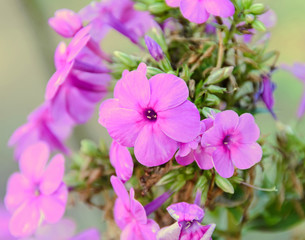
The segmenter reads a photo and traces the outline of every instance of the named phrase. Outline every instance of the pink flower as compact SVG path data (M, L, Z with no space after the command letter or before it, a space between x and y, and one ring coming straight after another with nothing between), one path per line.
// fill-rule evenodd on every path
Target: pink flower
M81 17L76 13L68 9L60 9L55 12L55 16L49 19L48 23L58 34L66 38L71 38L83 27Z
M168 227L163 228L158 232L157 239L160 240L210 240L216 225L214 224L207 225L205 226L200 224L204 217L204 210L195 204L191 204L184 202L173 204L167 208L169 213L177 222L172 225Z
M1 202L0 204L0 239L7 240L15 240L16 238L12 236L9 230L9 223L11 215L10 214L2 204Z
M210 14L215 15L213 16L228 17L233 16L235 12L235 10L234 6L230 0L166 0L166 3L171 7L180 7L181 12L184 17L190 21L196 23L200 24L206 22L208 19Z
M297 114L298 118L302 118L304 116L305 112L305 64L303 63L294 63L294 66L282 65L282 68L290 72L303 83L303 91L304 91L299 107L298 112Z
M42 141L28 147L22 154L19 164L21 172L15 173L8 179L7 192L5 198L5 204L7 208L12 214L10 222L10 231L14 237L25 237L34 233L42 221L49 223L55 223L60 220L64 213L67 200L68 191L66 186L63 182L64 170L64 157L60 154L55 155L46 168L46 164L49 157L50 151L47 145Z
M69 219L64 218L54 224L45 224L39 227L35 233L32 237L22 238L22 240L55 240L53 239L60 240L100 240L100 236L99 232L95 229L94 228L88 229L84 231L79 234L75 235L74 234L76 230L76 226L75 222Z
M144 208L141 203L134 199L134 190L132 187L130 190L130 197L128 193L120 179L112 175L111 179L111 183L115 192L118 197L116 200L114 208L114 217L117 224L122 231L121 236L121 240L135 240L156 239L156 234L159 229L158 224L154 220L148 219Z
M111 165L115 168L116 174L121 181L122 179L122 183L127 181L131 178L133 171L134 163L133 165L133 160L130 153L127 148L121 145L115 141L113 141L110 148L109 158L110 158Z
M213 168L212 155L214 149L210 147L203 146L201 143L203 133L213 126L213 119L211 118L207 118L209 119L202 120L201 123L201 129L199 135L192 141L188 143L180 143L178 152L176 154L176 161L180 164L184 166L191 164L194 160L195 160L198 165L201 169L207 170Z
M114 98L104 101L100 108L100 116L99 120L100 124L106 127L111 137L120 144L127 147L134 147L134 152L137 159L140 163L146 166L157 166L163 164L171 159L177 149L177 142L182 142L186 143L193 140L198 134L200 129L200 115L195 105L187 100L189 93L185 82L181 79L171 74L158 74L154 76L148 81L146 77L146 65L142 62L136 70L131 72L125 71L121 80L119 80L114 89Z
M213 164L219 175L225 178L228 178L232 176L234 172L234 166L240 169L248 169L260 161L262 157L262 150L260 145L256 142L260 135L260 131L252 115L247 112L239 117L233 110L228 110L216 114L213 127L212 127L203 134L202 139L202 144L208 147L212 147L216 150L213 153Z
M28 117L28 122L17 129L13 134L9 140L8 146L16 146L15 153L15 158L19 159L24 150L29 146L40 141L43 141L48 144L50 150L59 150L68 153L69 151L66 147L63 142L70 134L72 130L74 124L70 119L58 114L56 118L52 116L49 102L45 102L45 103L32 112Z

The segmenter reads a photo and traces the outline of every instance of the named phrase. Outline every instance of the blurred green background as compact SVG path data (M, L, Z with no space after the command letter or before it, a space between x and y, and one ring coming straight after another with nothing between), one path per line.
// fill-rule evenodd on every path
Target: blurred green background
M53 52L58 42L62 40L48 27L47 20L57 9L68 8L77 11L91 1L85 0L12 0L6 1L2 0L0 4L0 27L1 31L0 44L0 62L1 66L0 77L0 117L1 121L0 150L1 159L0 176L0 199L4 198L7 179L11 173L17 170L17 164L13 159L13 150L7 147L7 143L10 136L17 127L25 123L27 115L43 101L44 91L47 81L54 71L53 60ZM305 29L304 25L305 19L305 0L278 1L274 0L261 0L276 12L278 20L276 27L272 29L272 37L269 44L269 50L279 50L281 54L278 62L291 64L296 61L305 62ZM275 109L280 121L286 124L297 125L300 132L305 138L305 119L297 123L296 118L296 112L304 86L289 73L279 70L274 74L273 79L278 87L275 94L276 103ZM67 216L76 216L79 230L92 226L102 229L106 226L100 211L91 209L79 203L75 208L68 209ZM90 122L84 126L77 127L75 136L69 145L76 150L79 146L78 135L98 141L101 137L106 135L106 131L97 124L97 115ZM243 239L276 239L280 240L289 239L305 239L304 225L297 227L289 232L256 234L258 233L250 233ZM116 50L127 51L123 48L130 43L115 33L111 33L103 44L104 49L109 52ZM275 124L272 118L268 114L257 117L263 134L272 134L275 129ZM128 52L132 51L128 47Z

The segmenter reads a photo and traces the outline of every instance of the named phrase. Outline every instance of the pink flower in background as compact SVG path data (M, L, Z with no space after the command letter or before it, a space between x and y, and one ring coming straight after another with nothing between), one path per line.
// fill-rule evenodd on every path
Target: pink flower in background
M297 114L298 118L302 118L304 116L305 112L305 63L294 63L294 65L293 66L283 65L282 66L283 69L288 71L290 72L303 83L304 86L303 89L304 92L299 106L298 112Z
M212 127L213 123L213 119L212 118L208 118L201 121L201 129L198 137L194 140L188 143L180 143L179 145L179 149L175 157L177 162L182 165L185 166L190 164L195 160L200 168L206 170L213 168L212 155L214 149L210 147L208 147L201 145L201 138L205 131Z
M214 16L227 17L233 16L235 12L235 10L234 6L230 0L166 0L166 3L171 7L180 7L181 12L184 17L190 21L196 23L200 24L205 22L209 19L210 14Z
M118 197L116 200L114 208L114 217L117 224L122 231L121 236L121 240L135 240L156 239L156 234L159 229L158 224L154 220L148 219L144 208L141 203L134 199L134 189L131 187L129 196L125 187L118 177L112 176L111 179L111 183L115 192Z
M68 191L66 186L63 182L64 170L64 157L60 154L55 155L46 167L50 152L48 145L43 142L39 142L28 147L21 156L19 164L21 172L14 173L8 180L7 191L5 198L5 204L7 208L12 214L9 227L12 235L18 237L25 237L34 233L43 220L48 223L55 223L60 220L64 213L67 200Z
M248 169L260 161L262 157L262 150L260 145L256 142L260 135L260 131L256 123L254 118L251 114L247 113L244 114L239 117L234 111L228 110L216 114L213 127L212 127L203 134L202 139L202 144L206 146L215 148L213 155L213 164L219 175L225 178L228 178L232 176L234 172L234 166L240 169Z
M106 128L113 139L122 145L128 147L134 147L134 152L137 159L140 163L146 166L157 166L163 164L171 159L177 149L177 142L182 142L187 143L197 137L200 130L200 115L195 105L187 100L189 93L185 82L181 79L171 74L158 74L154 76L148 81L146 74L146 65L142 62L136 70L131 72L125 71L121 80L119 80L114 89L114 98L104 101L100 108L100 115L99 122Z
M50 103L46 102L31 113L28 117L28 122L17 129L13 134L9 140L8 146L16 146L15 153L15 158L19 159L24 150L29 146L40 141L44 141L49 147L52 151L59 150L68 153L69 151L66 147L63 142L70 134L74 125L70 119L58 114L56 118L52 116L50 109Z
M64 218L64 219L59 220L57 223L53 224L44 224L38 228L34 235L31 237L23 238L19 240L75 240L99 240L101 239L100 234L97 229L92 228L84 231L79 234L75 235L76 227L76 226L75 222L69 219Z
M81 17L76 13L71 10L67 9L60 9L55 12L55 16L49 19L48 23L58 34L66 38L72 38L83 26Z
M163 228L158 232L157 239L160 240L210 240L214 231L216 224L204 225L200 224L204 217L204 210L196 204L191 204L184 202L172 204L167 209L169 213L177 222L172 225L168 227Z
M115 141L113 141L110 148L109 157L111 164L115 169L117 177L121 179L122 183L127 181L131 178L133 171L134 163L133 165L133 160L130 153L127 148L121 145Z
M0 239L7 240L15 240L16 238L12 236L9 230L9 223L11 215L10 214L2 204L1 202L0 204Z

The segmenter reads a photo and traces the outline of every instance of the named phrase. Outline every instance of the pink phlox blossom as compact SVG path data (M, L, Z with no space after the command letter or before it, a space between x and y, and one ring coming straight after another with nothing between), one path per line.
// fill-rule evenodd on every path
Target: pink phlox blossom
M213 119L212 118L208 118L201 121L201 129L199 135L192 141L188 143L179 143L179 149L175 157L177 162L180 164L185 166L190 164L195 160L198 165L201 169L207 170L213 168L212 155L214 148L210 147L207 147L201 144L201 138L205 131L212 127L213 123Z
M158 232L159 228L158 224L152 219L148 219L144 208L141 203L134 199L134 189L131 187L129 195L125 187L119 178L112 176L111 179L111 183L115 192L118 197L115 202L114 211L114 217L117 224L122 231L121 236L121 240L152 240L156 239L156 233Z
M215 224L205 225L201 225L201 221L203 220L204 216L204 210L196 204L191 204L184 202L173 204L166 209L169 213L177 222L172 225L168 227L163 228L158 232L157 239L160 240L210 240L216 225Z
M253 116L248 113L242 114L239 118L238 114L231 110L227 110L216 114L213 126L203 134L201 144L207 147L211 147L215 149L212 156L215 169L221 177L228 178L234 174L234 166L239 169L248 169L260 161L262 157L262 147L256 142L261 134Z
M16 237L25 237L33 234L42 222L50 223L55 223L61 219L65 211L68 193L66 185L63 183L64 169L64 157L60 154L55 155L51 160L47 166L46 166L50 153L48 145L43 142L39 142L28 147L22 154L19 162L20 172L17 172L11 175L8 181L7 188L7 192L5 198L5 205L12 215L10 220L9 227L11 234Z
M23 151L30 145L38 142L43 141L48 144L49 148L53 151L55 150L59 150L65 153L69 153L69 151L64 144L64 140L70 135L74 125L70 118L67 118L61 115L57 115L57 117L52 116L49 102L45 102L35 110L28 116L28 122L17 129L13 134L9 140L8 145L16 147L15 152L15 158L19 159Z
M223 17L225 18L233 16L235 12L235 8L233 4L230 0L166 0L166 3L171 7L179 7L182 14L185 18L192 22L200 24L206 22L210 15Z
M142 62L136 70L131 72L125 71L121 79L117 83L114 90L114 98L104 101L100 108L100 115L99 122L106 128L113 139L122 145L128 147L134 147L134 152L137 159L140 163L146 166L157 166L165 163L170 160L176 151L178 142L186 143L197 137L200 130L200 117L199 112L194 104L187 100L189 94L187 85L183 80L171 74L162 73L154 76L148 80L146 76L146 65Z
M117 177L123 182L124 182L128 181L131 177L133 172L134 163L128 148L125 147L121 145L115 141L113 141L110 148L109 157L111 164L115 169Z
M3 205L4 204L0 203L0 239L7 240L15 240L18 238L13 237L10 232L9 229L9 220L10 222L11 215Z

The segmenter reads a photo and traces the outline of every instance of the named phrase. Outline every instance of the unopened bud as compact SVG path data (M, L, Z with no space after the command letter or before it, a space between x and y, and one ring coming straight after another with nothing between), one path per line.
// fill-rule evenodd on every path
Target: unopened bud
M210 85L211 84L215 84L222 81L230 76L234 68L233 66L229 66L231 67L227 67L219 69L216 70L211 73L205 82L205 83Z
M219 105L220 101L220 100L216 95L212 94L207 94L207 96L205 100L205 104L208 106L214 106Z
M220 177L222 176L216 175L215 180L216 185L225 192L227 193L234 194L234 188L233 186L228 179L224 178Z
M246 9L250 8L251 4L252 6L253 0L242 0L242 4L244 8L245 9Z
M252 14L247 14L245 18L246 22L250 24L255 20L255 16Z
M118 62L119 62L129 67L136 67L138 65L137 62L137 61L135 57L119 51L114 51L115 60Z
M165 3L166 2L162 3L164 2L157 2L155 3L154 3L150 5L149 4L148 10L153 14L159 14L164 12L170 9L169 8Z
M153 39L150 37L146 35L144 39L145 39L145 43L150 54L154 59L158 62L164 59L164 53L162 49L158 43Z
M265 9L265 8L264 4L258 3L254 4L249 8L249 10L252 14L259 15L263 13L264 13Z
M252 23L252 27L257 30L260 31L264 31L262 32L266 31L266 27L265 26L261 21L257 20L256 20Z

